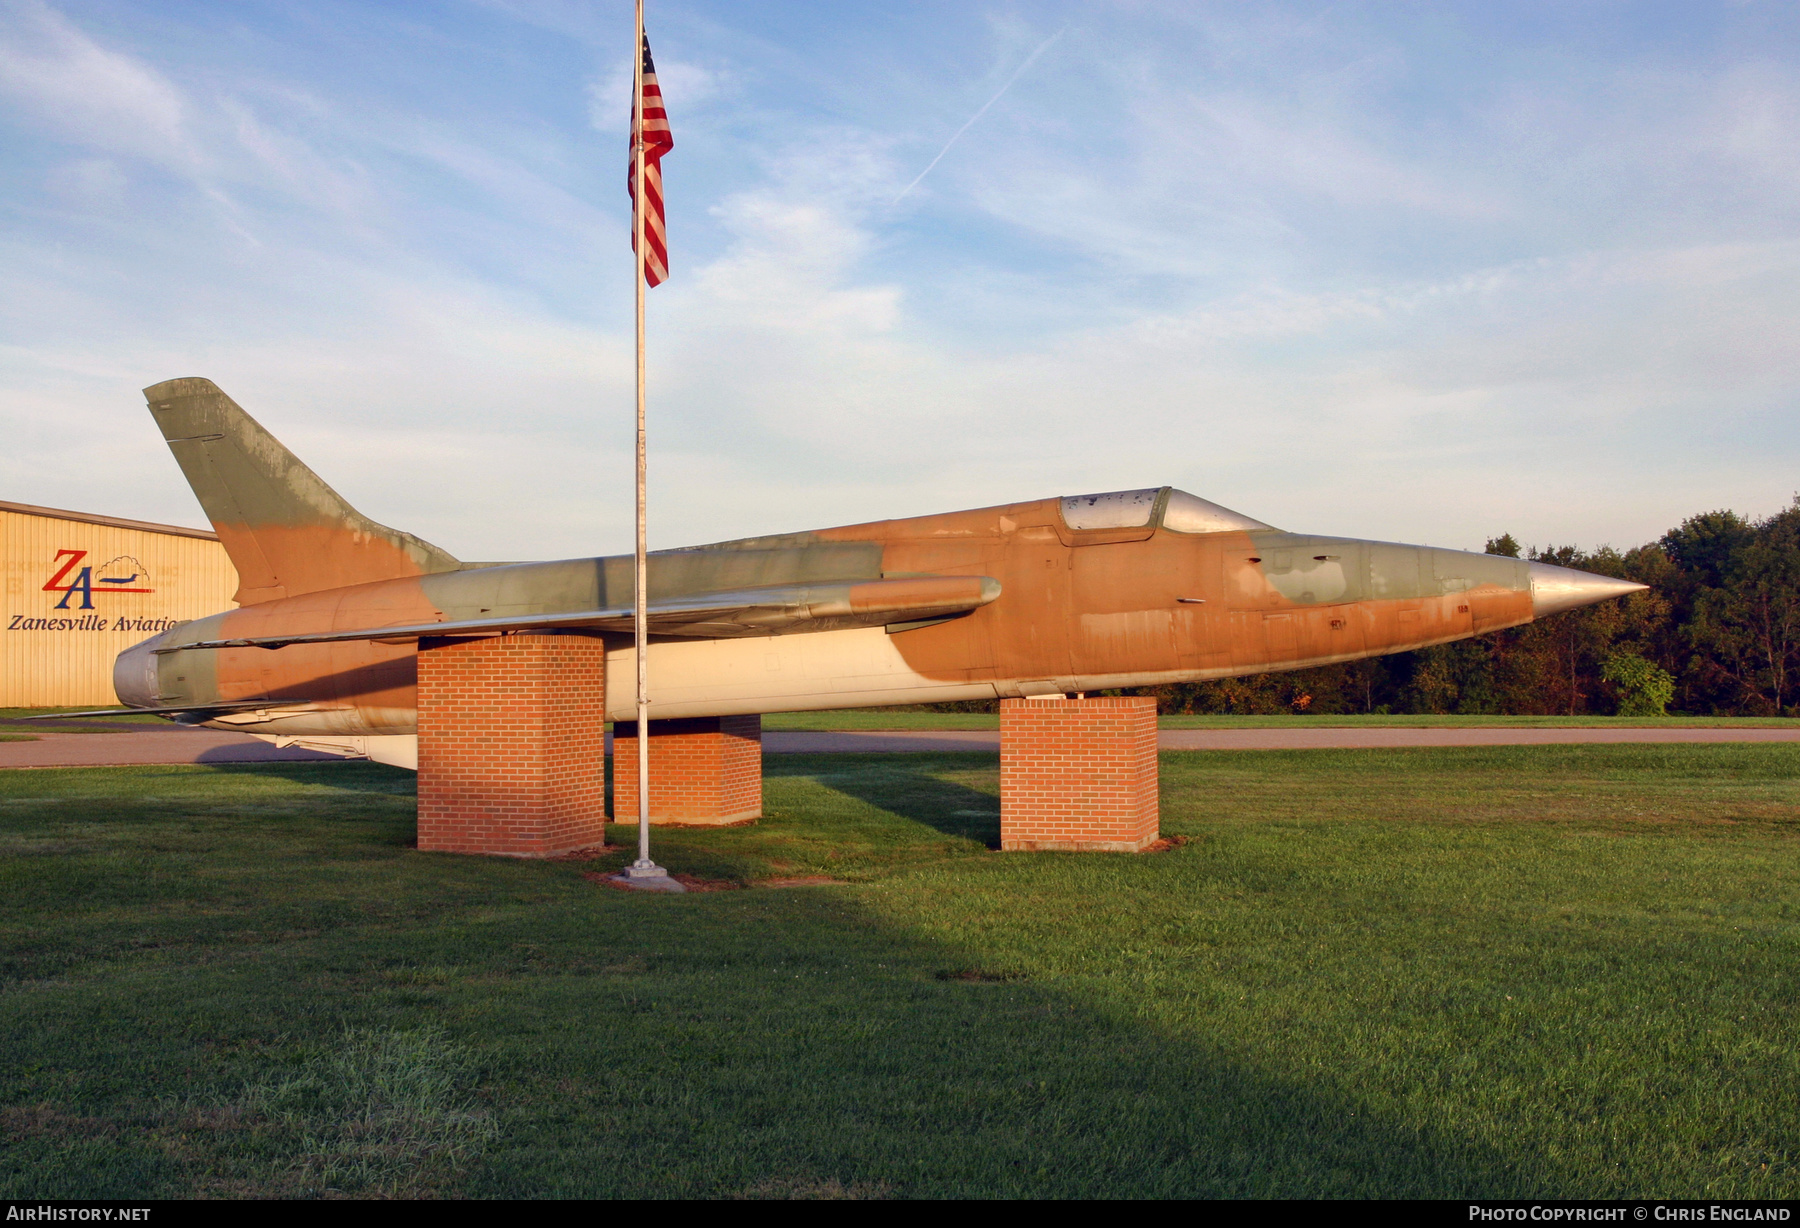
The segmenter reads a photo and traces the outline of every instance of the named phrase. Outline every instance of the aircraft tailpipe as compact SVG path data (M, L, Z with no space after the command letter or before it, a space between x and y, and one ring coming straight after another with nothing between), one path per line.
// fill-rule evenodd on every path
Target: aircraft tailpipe
M157 659L152 649L164 636L158 636L128 648L116 658L113 673L113 683L116 695L121 703L134 708L156 707L159 703L158 692Z

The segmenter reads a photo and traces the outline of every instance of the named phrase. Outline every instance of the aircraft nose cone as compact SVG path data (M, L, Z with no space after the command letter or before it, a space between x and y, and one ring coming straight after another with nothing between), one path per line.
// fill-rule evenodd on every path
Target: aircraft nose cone
M1534 618L1541 618L1547 615L1647 589L1648 585L1532 561L1528 567L1531 585Z

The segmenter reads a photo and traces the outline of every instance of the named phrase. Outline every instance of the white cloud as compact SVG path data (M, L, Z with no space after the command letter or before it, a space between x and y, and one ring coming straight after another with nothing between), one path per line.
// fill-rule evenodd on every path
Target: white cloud
M779 263L780 226L705 273L704 280L739 276L777 299L726 309L737 326L685 333L711 359L704 367L685 354L676 378L681 402L703 401L708 423L742 420L789 441L796 480L813 457L863 484L803 480L801 496L764 495L771 529L1076 491L1172 482L1291 527L1468 545L1505 528L1544 540L1580 533L1630 543L1648 536L1724 481L1753 503L1783 500L1792 444L1750 467L1709 462L1710 442L1754 432L1754 413L1707 410L1724 384L1757 406L1800 386L1800 344L1782 324L1800 307L1795 246L1631 252L1504 266L1441 282L1305 297L1281 293L1059 337L1053 347L993 352L950 348L919 334L897 289L872 312L854 280L806 286L811 314L779 305L798 280L754 270ZM722 482L717 464L687 498L723 516L767 455L759 449Z
M54 127L90 147L124 153L173 165L192 166L198 159L186 132L186 107L179 91L170 82L135 58L103 48L55 10L37 0L13 0L0 10L0 90L38 122Z
M931 74L955 71L914 47L808 61L813 74L842 73L836 97L796 108L790 77L730 63L694 29L661 72L690 158L673 211L675 277L650 298L654 540L661 546L1062 493L1172 482L1289 527L1473 546L1492 533L1630 544L1721 502L1763 512L1785 501L1797 450L1790 412L1800 381L1800 255L1791 232L1795 97L1777 69L1591 72L1580 81L1494 83L1428 140L1385 97L1412 69L1372 36L1305 80L1268 47L1332 48L1334 29L1219 33L1204 82L1170 74L1201 52L1129 23L1111 38L1073 28L896 211L888 203L944 139L914 103L928 95L953 127L971 112ZM540 114L482 105L481 81L457 77L455 103L294 70L292 81L219 53L203 88L178 68L191 48L113 50L40 3L13 7L0 47L1 103L42 156L0 247L0 481L10 498L192 522L192 503L147 423L137 388L180 373L212 376L365 511L470 557L543 557L625 547L629 539L631 345L618 164L596 165L577 74ZM996 21L993 78L969 87L978 105L1047 31ZM621 64L587 91L594 128L623 135L630 76ZM918 88L882 113L847 114L904 75ZM586 17L552 3L534 19L576 32Z
M118 201L129 179L115 160L103 158L80 158L65 162L51 169L46 176L45 185L50 193L74 206L109 205Z
M1742 66L1727 74L1719 86L1713 117L1719 133L1719 146L1731 158L1747 168L1791 189L1800 183L1800 90L1796 89L1790 68L1767 63Z
M658 58L656 63L658 83L673 120L690 116L726 88L726 77L718 70L679 60ZM615 63L603 76L588 83L589 123L599 131L627 133L629 126L634 69L628 56Z

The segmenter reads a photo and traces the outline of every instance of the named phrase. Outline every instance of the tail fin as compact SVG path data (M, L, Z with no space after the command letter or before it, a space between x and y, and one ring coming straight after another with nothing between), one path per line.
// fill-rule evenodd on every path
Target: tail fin
M362 516L208 379L182 377L144 389L151 413L239 573L238 604L249 604L375 580L456 570L461 566L453 556L409 534L382 526Z

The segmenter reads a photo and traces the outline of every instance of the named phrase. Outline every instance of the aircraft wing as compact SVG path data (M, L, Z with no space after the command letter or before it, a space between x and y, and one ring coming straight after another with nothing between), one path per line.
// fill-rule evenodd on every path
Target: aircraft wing
M889 579L765 587L652 599L647 610L650 634L699 638L728 638L835 630L922 621L967 613L998 598L1002 587L996 579L978 576L924 576ZM275 649L289 645L354 641L405 642L423 637L468 636L532 630L584 630L630 632L635 614L630 606L581 611L507 616L213 640L156 649L158 654L193 649L252 647Z

